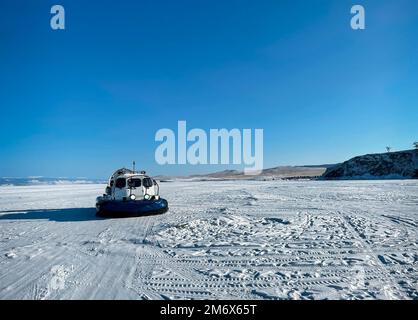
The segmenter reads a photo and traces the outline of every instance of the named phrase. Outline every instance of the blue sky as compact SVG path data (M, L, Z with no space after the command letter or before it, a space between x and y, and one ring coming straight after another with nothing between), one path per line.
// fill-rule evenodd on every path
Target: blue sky
M264 128L264 166L332 163L342 161L359 154L383 151L388 144L398 150L409 149L418 138L418 4L417 0L365 1L248 1L144 0L134 1L20 1L2 0L0 4L0 176L27 176L31 175L102 178L108 176L115 168L130 164L133 159L152 174L183 174L221 170L226 167L177 165L161 166L155 163L154 152L158 144L153 137L159 128L176 128L178 120L186 120L189 128ZM366 10L366 31L353 31L350 27L350 9L353 4L363 4ZM53 31L49 25L52 4L62 4L66 11L66 30Z

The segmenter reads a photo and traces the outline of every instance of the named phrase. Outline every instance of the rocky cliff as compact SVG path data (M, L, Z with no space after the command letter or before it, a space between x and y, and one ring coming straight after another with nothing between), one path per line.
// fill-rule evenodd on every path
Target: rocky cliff
M322 177L325 179L398 179L418 178L418 150L407 150L405 151L393 152L378 154L369 154L356 157L327 169Z

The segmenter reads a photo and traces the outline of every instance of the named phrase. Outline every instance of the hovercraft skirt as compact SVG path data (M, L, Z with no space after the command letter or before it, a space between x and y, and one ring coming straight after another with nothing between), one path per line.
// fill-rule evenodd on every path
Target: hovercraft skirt
M139 200L118 201L112 200L97 202L96 207L98 216L109 217L130 217L156 214L160 214L164 213L168 211L168 202L164 199L160 198L159 200Z

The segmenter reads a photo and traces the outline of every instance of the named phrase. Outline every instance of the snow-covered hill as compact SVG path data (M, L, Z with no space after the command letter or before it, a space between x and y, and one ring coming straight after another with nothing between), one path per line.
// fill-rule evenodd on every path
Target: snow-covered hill
M380 154L369 154L355 157L349 160L335 166L327 169L323 176L326 179L403 179L418 178L418 150L407 150L405 151L384 153Z
M245 175L244 172L237 170L226 170L207 174L199 175L191 175L185 179L192 179L196 181L215 180L269 180L282 179L305 178L312 178L321 176L330 165L307 165L305 166L279 166L262 170L261 174L256 176L250 175Z

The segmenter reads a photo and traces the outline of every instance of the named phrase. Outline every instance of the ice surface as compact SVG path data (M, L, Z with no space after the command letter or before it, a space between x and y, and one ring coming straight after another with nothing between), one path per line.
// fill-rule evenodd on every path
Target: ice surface
M169 200L170 211L163 215L124 219L96 219L94 205L95 197L103 193L104 185L67 185L0 187L0 299L216 299L220 298L259 299L418 299L417 245L418 181L404 180L399 181L220 181L162 183L161 188L162 195Z

